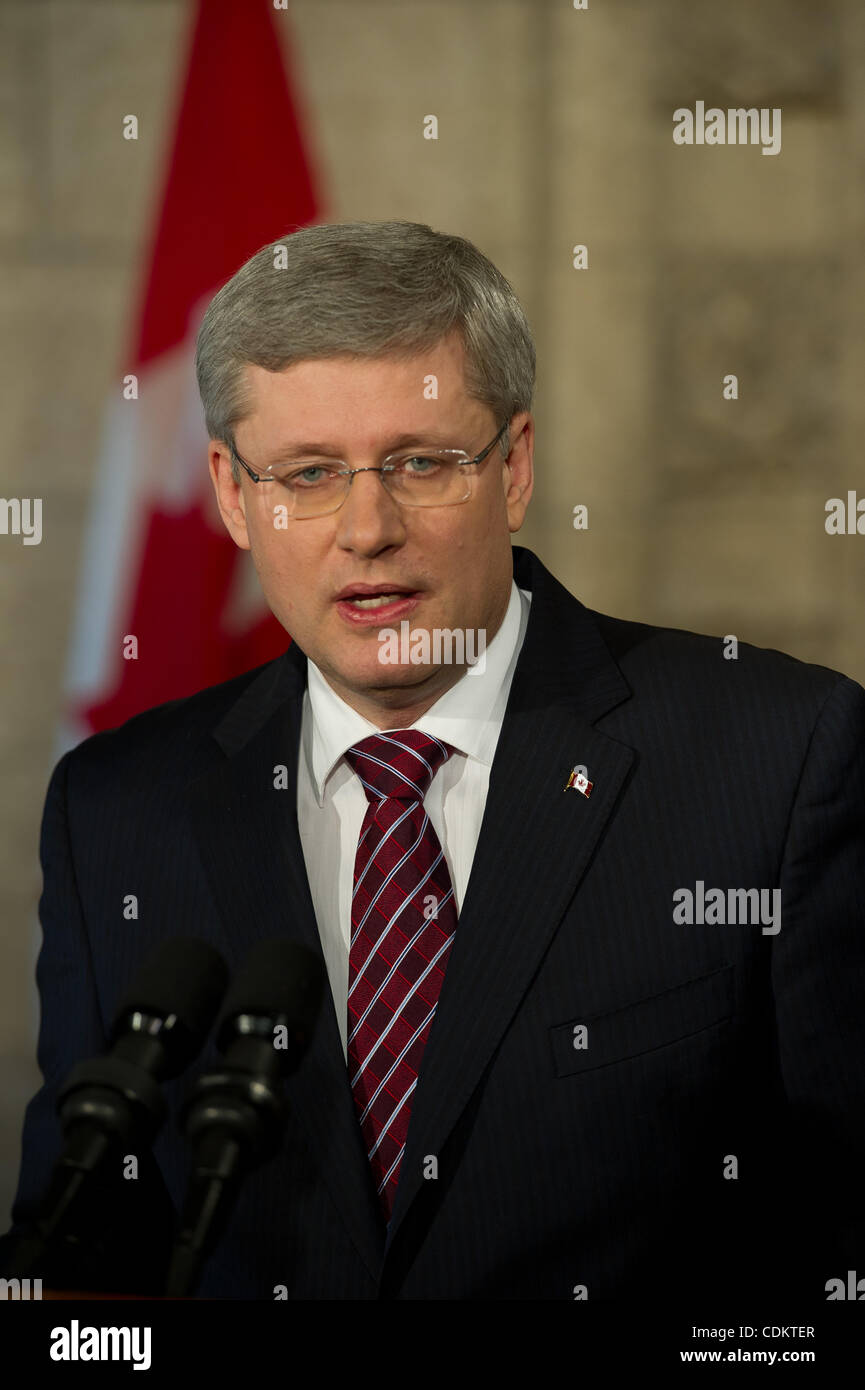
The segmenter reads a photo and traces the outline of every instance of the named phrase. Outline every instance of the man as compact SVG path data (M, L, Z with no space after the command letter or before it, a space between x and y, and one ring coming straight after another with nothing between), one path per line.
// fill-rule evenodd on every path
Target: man
M209 467L221 516L236 544L250 550L267 601L293 641L277 661L89 739L62 759L51 778L43 824L42 1089L28 1108L16 1222L32 1216L58 1139L52 1111L58 1083L77 1057L94 1053L134 963L159 937L197 932L237 965L255 942L284 935L322 951L330 984L310 1051L287 1087L291 1118L282 1153L248 1180L199 1292L237 1298L679 1300L687 1293L759 1310L749 1296L824 1301L827 1281L864 1267L861 1179L864 1155L865 691L844 675L741 644L733 661L723 640L619 620L585 609L528 550L510 546L532 496L534 353L526 321L509 285L471 244L412 223L309 227L257 253L213 300L200 330L197 367L210 437ZM143 1285L183 1192L186 1156L176 1131L165 1130L139 1180L114 1196L128 1254L126 1286ZM119 909L131 890L142 904L135 940Z

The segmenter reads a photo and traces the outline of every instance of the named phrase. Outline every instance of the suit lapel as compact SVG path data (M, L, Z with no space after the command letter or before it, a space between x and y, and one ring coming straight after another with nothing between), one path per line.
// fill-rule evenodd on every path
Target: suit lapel
M507 1029L574 894L616 804L636 754L594 728L592 722L632 694L587 609L562 588L531 553L514 546L516 583L533 591L532 607L491 771L487 801L471 873L431 1032L423 1057L388 1238L388 1253L422 1187L435 1189L423 1179L426 1156L439 1155ZM589 798L565 787L573 766L584 763L593 786Z
M322 955L297 824L296 791L303 694L306 681L306 658L295 645L263 669L212 733L226 757L188 787L189 811L202 862L224 923L224 934L235 969L255 943L280 936L301 942ZM381 1267L384 1233L346 1071L331 989L326 982L319 1017L310 1049L297 1073L285 1084L290 1110L289 1124L308 1144L332 1198L362 1258L377 1281ZM275 789L275 768L286 766L285 790Z

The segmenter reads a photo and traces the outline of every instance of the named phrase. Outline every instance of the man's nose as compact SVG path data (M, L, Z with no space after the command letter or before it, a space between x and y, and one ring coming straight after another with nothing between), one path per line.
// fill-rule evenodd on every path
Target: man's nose
M405 529L399 506L383 484L381 471L369 469L354 474L345 500L337 513L337 542L344 547L364 551L377 551L388 545L401 543L405 537Z

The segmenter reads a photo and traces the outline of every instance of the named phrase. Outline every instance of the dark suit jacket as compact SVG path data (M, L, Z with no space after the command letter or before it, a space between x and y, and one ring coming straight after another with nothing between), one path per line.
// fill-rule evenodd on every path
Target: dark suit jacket
M726 661L721 639L618 620L584 608L527 549L514 547L514 576L534 597L491 775L482 829L430 1040L424 1055L392 1222L384 1232L352 1102L329 988L310 1052L287 1088L292 1114L284 1151L249 1180L199 1291L217 1297L273 1299L276 1285L304 1299L573 1299L580 1285L591 1300L665 1300L789 1296L822 1303L826 1280L864 1269L862 1175L865 1169L865 691L840 673L744 645ZM296 823L295 784L306 657L294 644L272 663L91 737L60 759L49 784L42 833L41 1065L45 1084L27 1108L16 1224L32 1216L59 1141L53 1106L58 1085L76 1059L102 1051L112 1014L136 965L161 937L195 933L213 942L235 968L255 942L283 934L321 950ZM123 1230L127 1285L141 1289L184 1189L186 1153L174 1124L163 1131L137 1182L121 1184L115 1227ZM752 924L677 924L674 891L710 887L782 889L782 927L775 936ZM588 798L564 785L580 763L594 785ZM287 764L289 790L274 790L275 765ZM138 895L138 921L124 920L124 897ZM173 1104L186 1092L189 1077L168 1087ZM424 1177L427 1156L437 1157L438 1177Z

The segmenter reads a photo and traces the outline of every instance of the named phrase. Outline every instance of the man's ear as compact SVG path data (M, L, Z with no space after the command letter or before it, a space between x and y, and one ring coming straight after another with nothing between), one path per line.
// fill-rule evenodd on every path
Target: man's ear
M219 513L231 537L241 549L251 550L245 513L245 500L241 483L235 481L232 475L230 451L224 442L211 439L208 452L208 463Z
M534 423L532 415L527 412L520 412L512 418L510 431L511 451L503 472L505 492L505 501L510 532L517 532L522 525L533 492L533 465Z

